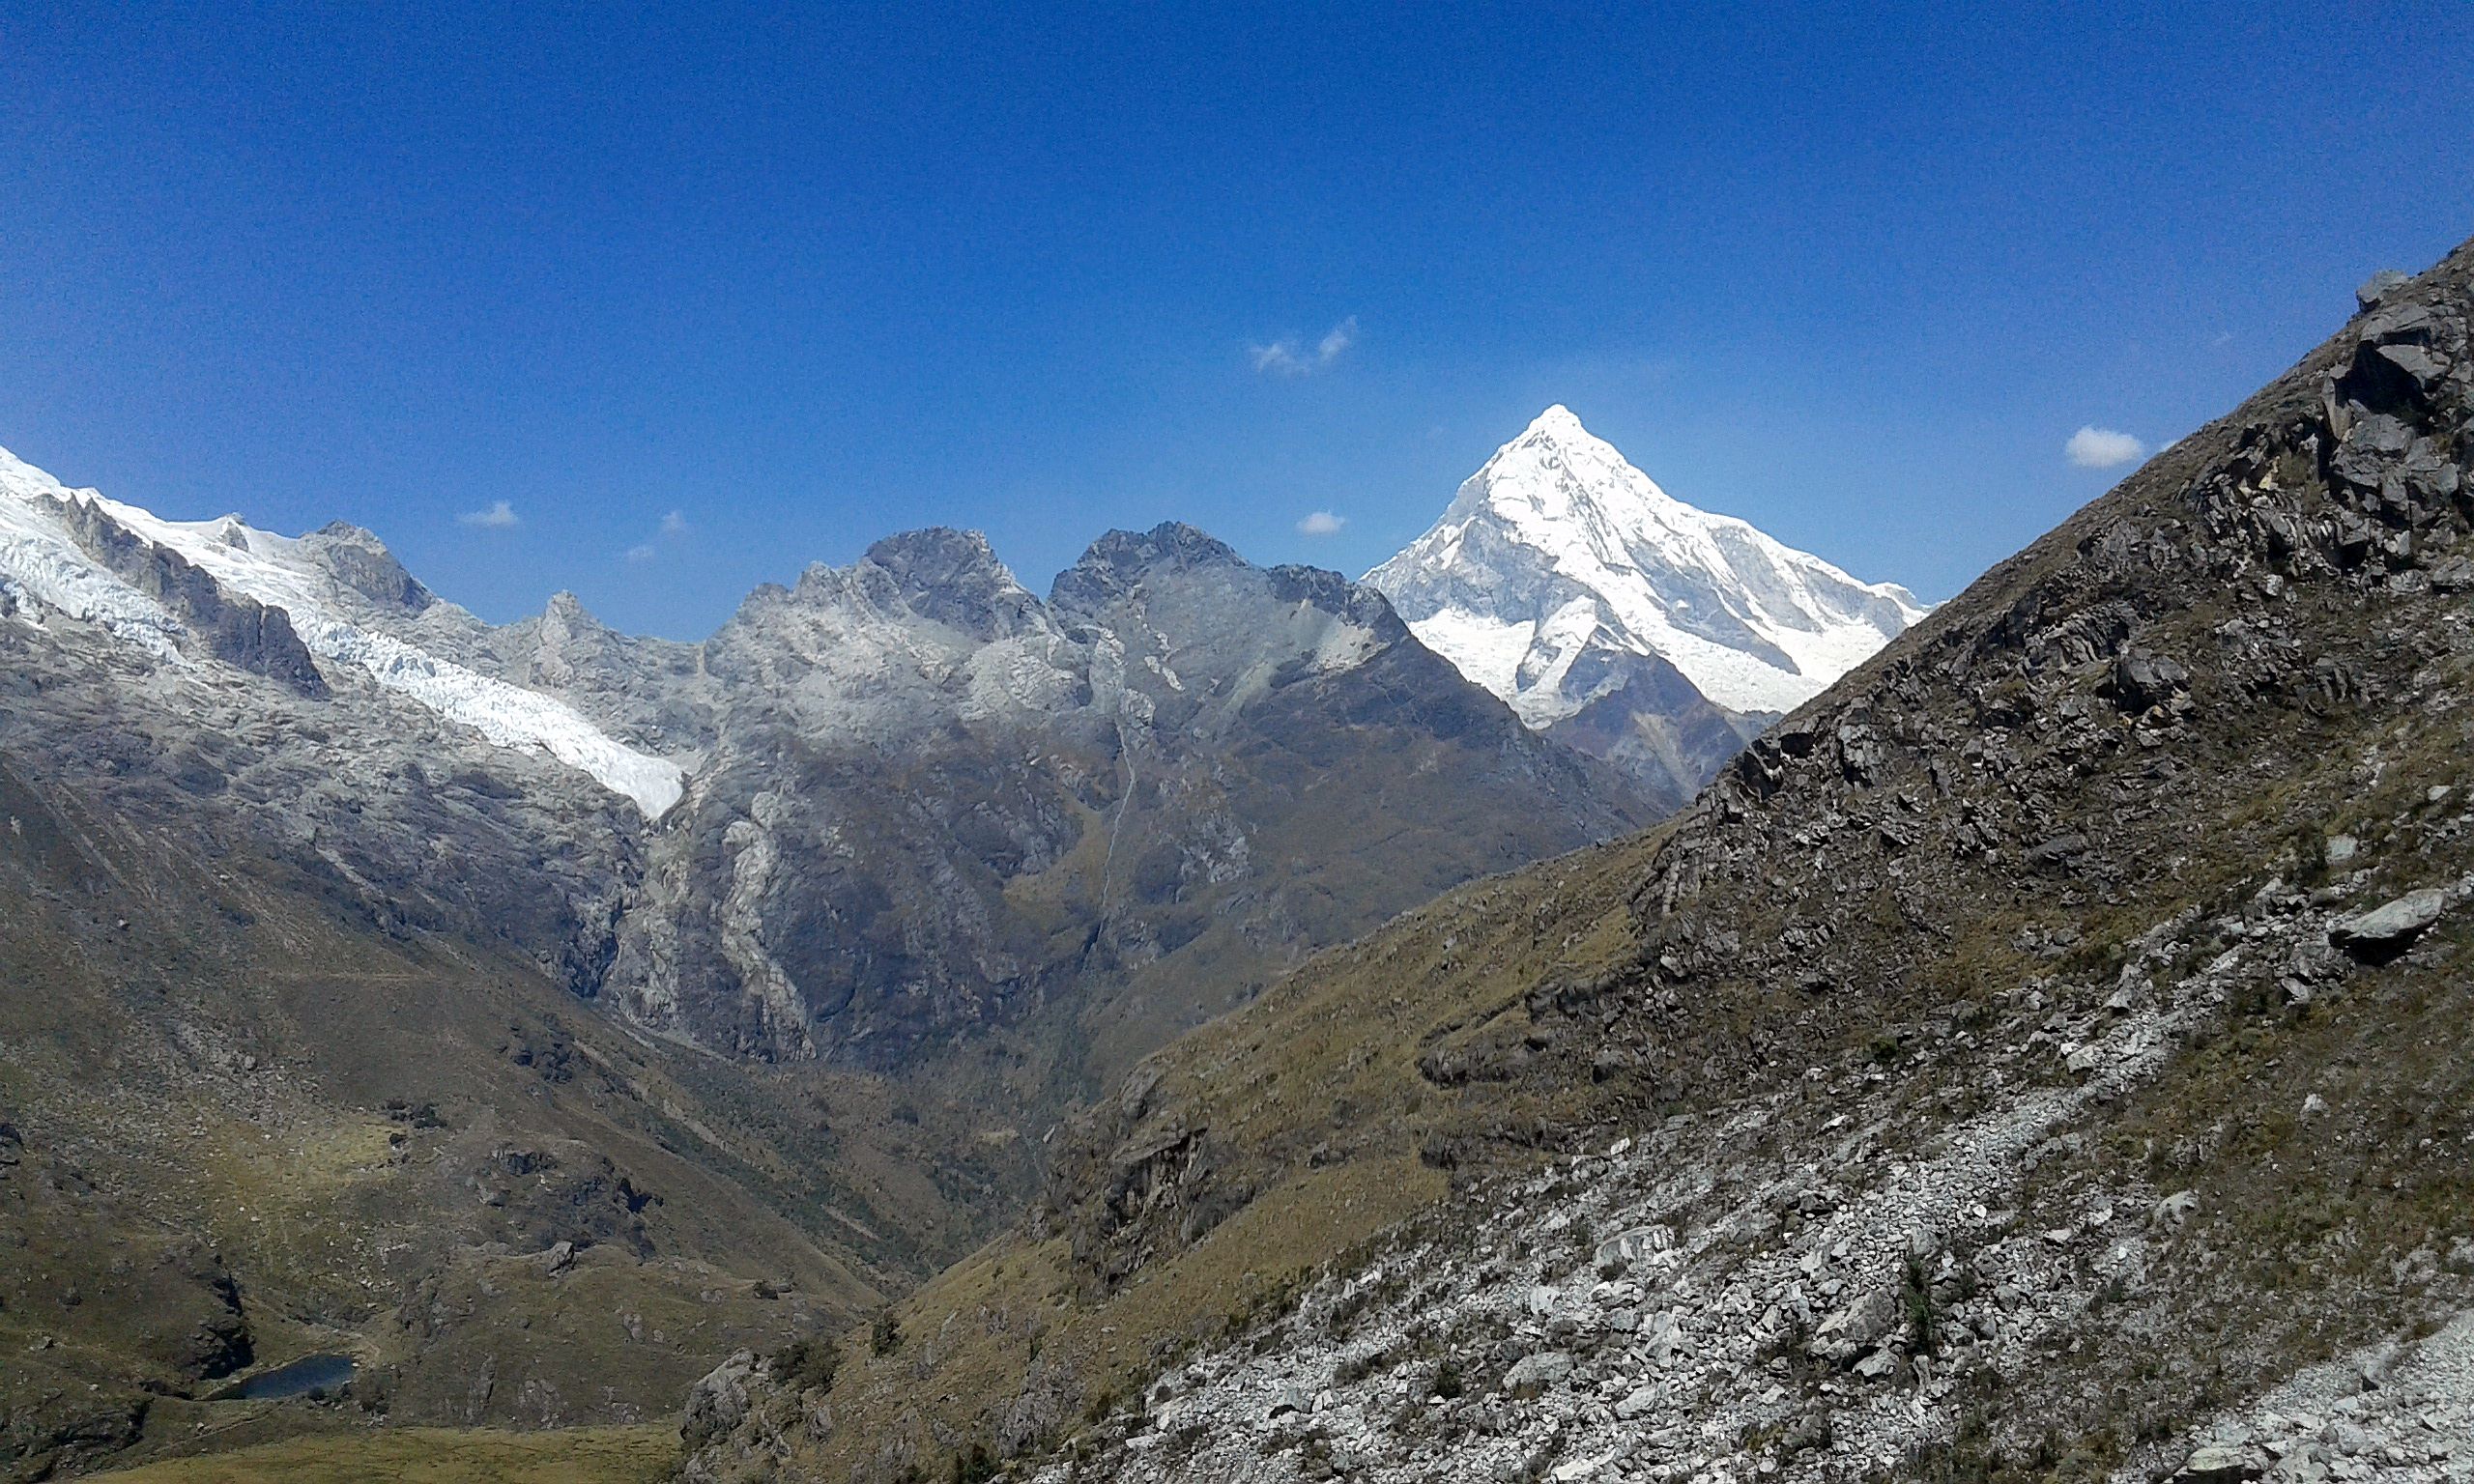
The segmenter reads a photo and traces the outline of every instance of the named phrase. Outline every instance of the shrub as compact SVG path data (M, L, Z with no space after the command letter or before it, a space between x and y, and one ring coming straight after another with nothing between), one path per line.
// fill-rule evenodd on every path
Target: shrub
M1912 1252L1905 1260L1904 1284L1907 1317L1913 1333L1914 1349L1918 1354L1931 1355L1938 1349L1937 1318L1930 1284L1930 1274L1925 1260Z
M840 1358L838 1347L826 1340L810 1338L793 1341L772 1356L771 1368L776 1379L796 1390L820 1389L830 1390L834 1383Z

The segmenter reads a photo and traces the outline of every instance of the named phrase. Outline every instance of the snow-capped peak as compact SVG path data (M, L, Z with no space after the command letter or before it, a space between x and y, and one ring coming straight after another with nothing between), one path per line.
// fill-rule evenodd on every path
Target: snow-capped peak
M0 448L0 585L72 618L86 620L177 664L181 620L85 552L52 512L55 501L88 503L138 537L177 553L226 589L286 613L301 642L321 660L346 663L366 671L375 682L475 729L496 746L537 748L635 802L647 817L657 817L683 793L685 773L676 763L628 748L560 699L478 673L362 621L365 599L345 585L311 548L320 537L289 538L250 528L235 514L201 522L169 522L88 489L72 489Z
M1718 704L1740 712L1784 712L1808 699L1925 614L1926 608L1902 586L1859 582L1819 557L1786 547L1740 519L1708 513L1672 497L1560 404L1549 408L1463 484L1439 523L1369 576L1424 642L1510 703L1535 727L1571 715L1613 683L1614 667L1582 661L1628 653L1663 657Z

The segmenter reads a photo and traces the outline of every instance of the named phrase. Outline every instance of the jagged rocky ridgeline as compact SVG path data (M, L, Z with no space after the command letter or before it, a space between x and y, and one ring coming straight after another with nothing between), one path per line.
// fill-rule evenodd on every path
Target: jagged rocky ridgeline
M1378 594L1324 571L1253 567L1198 530L1172 525L1103 538L1040 599L1021 586L977 535L939 530L885 540L849 569L813 568L792 589L762 588L705 648L703 666L718 696L716 735L683 804L655 840L638 902L621 928L604 992L639 1019L755 1055L799 1055L833 1048L886 1066L958 1026L1035 1022L1119 1064L1244 994L1309 948L1341 940L1452 884L1615 833L1660 811L1610 769L1522 728L1504 707L1414 642Z
M1038 1479L2439 1479L2474 1477L2474 243L2416 280L2374 280L2353 321L2296 368L1992 572L1759 741L1666 829L1464 891L1306 966L1259 1002L1155 1055L1072 1135L1037 1220L906 1301L885 1346L847 1348L828 1386L753 1354L709 1376L690 1405L691 1478L888 1478L1001 1459Z
M239 521L167 522L0 455L0 576L30 668L58 675L14 721L27 756L119 790L174 779L166 823L245 833L298 856L388 930L463 932L514 943L564 985L660 1033L759 1060L840 1056L885 1068L959 1029L1039 1022L1008 1052L1050 1101L1254 990L1306 951L1341 940L1457 882L1581 844L1674 810L1768 718L1740 708L1809 692L1918 612L1898 588L1867 587L1742 526L1675 502L1557 408L1487 463L1434 531L1374 576L1411 604L1438 665L1371 586L1301 568L1257 569L1188 527L1104 537L1043 601L1021 586L977 535L933 530L883 541L855 565L760 590L702 646L616 635L562 593L537 617L498 629L430 593L368 532L341 525L291 539ZM1501 667L1464 642L1479 629L1530 645ZM443 841L464 866L445 881L425 867ZM1491 688L1531 729L1510 725L1481 691ZM1665 652L1730 702L1712 703Z

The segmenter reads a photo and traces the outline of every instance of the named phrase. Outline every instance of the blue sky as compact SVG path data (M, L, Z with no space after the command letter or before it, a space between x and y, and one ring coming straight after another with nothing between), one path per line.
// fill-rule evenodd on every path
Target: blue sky
M699 638L750 587L921 524L978 526L1035 588L1105 528L1188 519L1254 557L1364 570L1425 528L1462 478L1548 402L1564 401L1679 497L1745 517L1856 572L1944 597L2120 476L2064 456L2086 424L2158 443L2220 413L2338 326L2372 270L2426 267L2474 227L2474 6L1872 6L1000 7L97 6L0 0L0 442L65 478L179 516L243 513L287 531L344 518L377 528L435 588L501 620L566 586L620 626Z

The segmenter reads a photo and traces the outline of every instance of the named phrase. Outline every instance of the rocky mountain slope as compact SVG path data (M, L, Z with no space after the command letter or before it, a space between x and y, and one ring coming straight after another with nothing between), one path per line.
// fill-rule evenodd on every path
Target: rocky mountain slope
M1434 527L1365 579L1388 596L1421 640L1512 706L1527 724L1620 763L1654 785L1690 795L1769 722L1811 698L1924 614L1923 605L1894 584L1862 584L1819 558L1788 548L1742 521L1710 514L1674 499L1559 405L1549 409L1468 479Z
M1460 891L1302 969L1254 1004L1153 1056L1078 1128L1036 1221L929 1285L839 1357L743 1356L700 1383L687 1409L691 1477L903 1478L910 1470L1072 1479L2435 1479L2471 1477L2468 1316L2474 1305L2474 243L2417 280L2375 279L2358 316L2292 371L1971 586L1760 740L1668 827Z
M1343 940L1453 884L1617 832L1681 800L1643 801L1612 771L1540 737L1413 641L1377 593L1309 568L1257 569L1199 531L1174 525L1103 538L1040 599L1022 587L976 534L935 530L888 539L849 569L812 568L792 589L761 589L704 649L715 737L681 805L657 833L601 994L638 1022L741 1054L902 1066L963 1033L1002 1048L1015 1094L1046 1102L1083 1092L1168 1036L1240 1001L1310 949Z
M0 456L0 774L10 801L0 880L8 993L0 998L1 1252L0 1346L39 1359L0 1369L0 1474L31 1476L222 1415L201 1401L238 1373L324 1346L362 1356L356 1396L401 1418L534 1424L640 1419L737 1341L834 1328L960 1255L1021 1208L1047 1133L1071 1099L1288 966L1454 884L1633 827L1659 809L1603 765L1540 737L1415 642L1378 595L1325 572L1258 568L1183 527L1104 539L1043 601L1020 587L977 536L936 530L888 540L856 565L761 591L705 645L618 636L562 595L534 619L496 628L434 595L367 532L339 526L293 539L225 520L168 522Z

